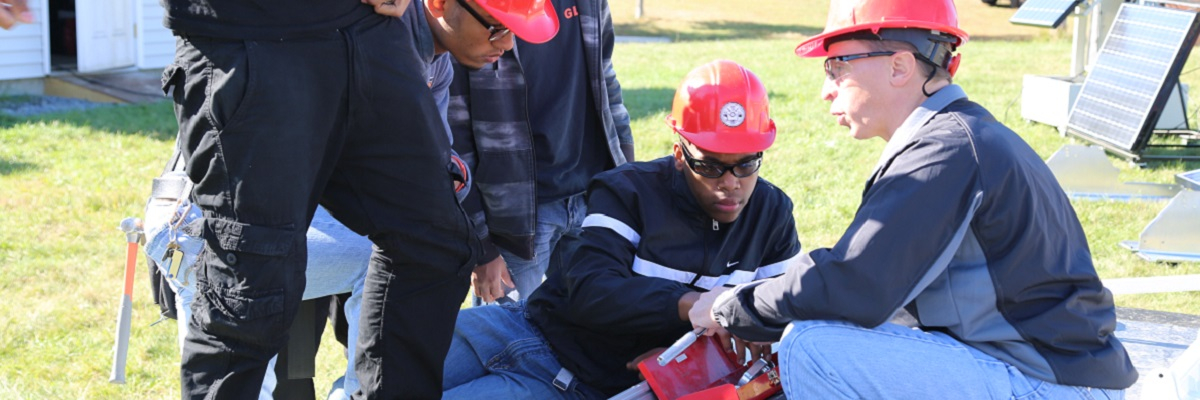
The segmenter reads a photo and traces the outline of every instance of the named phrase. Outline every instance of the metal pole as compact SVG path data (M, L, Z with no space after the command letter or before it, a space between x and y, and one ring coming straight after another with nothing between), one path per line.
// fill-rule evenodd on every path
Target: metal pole
M637 0L635 11L635 19L640 19L643 17L644 13L643 0Z
M1080 4L1076 9L1074 16L1074 30L1071 61L1071 77L1079 77L1083 75L1086 62L1089 44L1088 25L1089 19L1086 17L1090 7L1086 4Z

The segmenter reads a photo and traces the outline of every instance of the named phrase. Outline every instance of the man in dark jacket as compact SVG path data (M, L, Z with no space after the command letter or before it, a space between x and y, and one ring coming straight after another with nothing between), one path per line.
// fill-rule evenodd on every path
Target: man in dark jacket
M268 362L285 341L305 286L305 233L318 202L355 233L368 236L375 245L364 285L357 369L366 398L435 397L440 393L441 369L455 318L480 248L470 220L455 198L464 188L463 164L452 160L449 133L430 92L433 56L455 46L470 46L465 53L502 51L512 46L511 30L546 41L558 28L553 8L547 0L451 0L407 1L359 0L271 2L164 0L166 26L179 37L175 62L164 71L164 88L174 88L182 157L194 188L191 201L203 211L203 218L183 228L191 236L204 238L204 249L196 264L196 297L182 356L183 397L255 398Z
M519 38L513 51L491 59L459 61L451 89L450 124L455 136L454 147L476 174L475 186L464 205L475 221L484 249L474 276L476 303L524 299L542 282L550 255L560 237L579 230L586 211L583 196L588 181L596 174L633 160L633 143L629 118L611 60L614 38L607 0L554 0L561 26L558 35L541 45Z
M1137 377L1127 353L1113 333L1116 325L1112 294L1103 287L1094 268L1084 233L1068 199L1041 158L1020 138L950 82L959 58L952 52L968 38L958 26L952 0L834 0L825 32L801 44L795 52L804 57L826 57L823 98L832 103L831 112L855 139L881 138L888 142L863 193L861 205L846 232L833 248L811 251L801 264L776 278L706 293L691 311L692 324L753 341L781 341L779 349L783 385L788 398L957 398L1120 398ZM887 322L902 306L918 320L917 330Z
M580 235L567 235L552 258L548 280L523 303L469 308L460 313L446 367L444 398L605 398L633 385L638 381L634 362L667 346L691 329L687 313L700 293L722 285L742 283L777 275L798 259L800 247L795 231L791 200L778 188L757 176L764 151L774 142L775 128L768 114L767 91L753 74L731 61L716 61L692 70L679 89L669 123L680 138L673 155L648 162L634 162L600 174L588 185L588 212Z

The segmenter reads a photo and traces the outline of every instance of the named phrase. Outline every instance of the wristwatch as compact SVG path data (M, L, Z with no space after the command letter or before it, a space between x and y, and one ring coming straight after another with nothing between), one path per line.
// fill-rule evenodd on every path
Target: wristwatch
M715 299L710 311L714 320L723 327L728 327L728 322L725 316L718 314L717 310L724 307L729 302L735 300L737 291L739 290L739 287L735 286L723 292Z

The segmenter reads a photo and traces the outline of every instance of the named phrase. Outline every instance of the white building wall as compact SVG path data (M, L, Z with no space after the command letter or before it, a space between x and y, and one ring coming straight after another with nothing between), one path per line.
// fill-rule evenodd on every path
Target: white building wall
M164 11L158 0L138 0L136 17L138 26L138 54L137 67L141 69L155 69L164 67L173 61L175 49L175 38L171 32L163 26Z
M9 30L0 30L0 80L42 77L48 73L47 59L49 49L47 13L46 0L32 0L29 4L35 16L35 22L31 24L21 24Z

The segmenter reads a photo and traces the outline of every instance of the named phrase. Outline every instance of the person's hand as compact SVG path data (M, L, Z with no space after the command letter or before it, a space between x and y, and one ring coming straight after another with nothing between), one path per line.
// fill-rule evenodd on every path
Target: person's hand
M724 332L723 339L728 337L728 331L713 319L712 310L715 299L722 293L730 289L726 287L717 287L708 292L701 293L699 297L692 305L688 313L689 320L692 324L693 328L706 328L705 335L720 334Z
M770 347L771 343L762 343L746 341L731 336L735 349L738 361L742 366L753 362L757 360L766 358L770 355L771 349Z
M663 347L657 347L650 350L636 357L632 360L626 363L625 366L628 370L634 371L638 371L638 364L639 364L646 359L656 356L667 349ZM644 379L639 373L639 379Z
M506 288L511 288L516 287L509 274L506 263L502 256L497 256L494 260L478 265L474 270L472 274L472 283L475 289L475 295L487 303L493 302L500 298L504 297Z
M360 0L364 4L368 4L374 7L375 12L378 14L390 16L398 18L404 16L403 15L412 0Z
M34 22L34 14L30 11L26 0L0 0L0 28L7 30L19 23L30 23Z
M723 328L715 333L718 337L718 341L725 352L735 357L735 361L740 365L745 365L761 358L766 358L771 352L770 343L763 343L746 341L736 337ZM706 330L705 334L709 333Z

